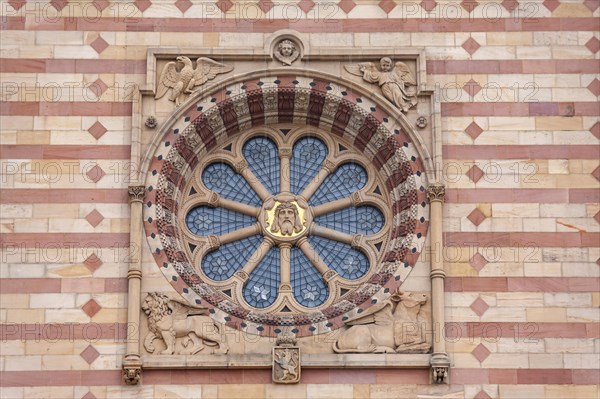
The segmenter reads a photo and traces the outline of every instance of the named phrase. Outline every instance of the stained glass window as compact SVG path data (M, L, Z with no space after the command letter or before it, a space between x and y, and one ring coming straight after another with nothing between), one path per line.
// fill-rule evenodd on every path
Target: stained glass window
M194 245L200 253L195 259L199 262L197 266L208 280L225 287L238 278L242 283L239 293L241 302L256 310L277 306L278 301L299 309L320 307L327 302L331 295L340 295L333 292L332 278L348 286L366 276L372 268L367 254L373 246L360 246L363 238L376 240L385 227L385 213L373 202L356 204L353 194L360 192L360 198L370 194L366 191L374 177L372 172L347 156L339 157L334 150L336 143L315 137L299 135L293 139L273 137L253 136L227 148L231 155L223 154L222 159L208 161L200 167L200 185L193 189L206 199L214 193L219 194L212 203L200 201L189 209L184 219L189 231L202 245ZM283 142L290 151L280 151Z

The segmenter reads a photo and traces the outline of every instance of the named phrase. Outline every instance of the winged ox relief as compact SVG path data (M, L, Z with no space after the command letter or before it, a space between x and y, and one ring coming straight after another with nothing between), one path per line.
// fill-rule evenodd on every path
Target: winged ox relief
M226 65L204 57L197 58L195 69L190 58L183 56L178 56L175 61L168 62L163 69L159 79L155 99L160 99L171 89L169 100L174 101L177 107L184 101L187 96L193 92L195 88L213 79L219 74L223 74L233 70L233 66Z
M340 334L333 346L333 351L337 353L427 353L431 347L431 343L427 341L424 329L426 323L422 314L423 306L427 303L428 299L426 295L421 293L406 293L397 290L388 299L345 321L348 328Z
M351 74L362 77L366 82L378 84L380 87L384 96L398 108L405 113L417 104L417 83L408 66L402 62L398 62L394 63L390 58L385 57L380 60L379 65L372 62L365 62L354 65L347 65L343 67Z

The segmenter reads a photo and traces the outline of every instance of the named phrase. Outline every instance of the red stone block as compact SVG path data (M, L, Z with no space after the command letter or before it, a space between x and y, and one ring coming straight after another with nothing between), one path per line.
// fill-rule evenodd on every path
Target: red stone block
M477 208L475 208L467 217L475 226L479 226L487 217Z
M481 317L489 308L489 306L484 300L479 297L470 305L470 307L473 311L476 314ZM482 361L481 359L480 362Z
M100 35L89 45L99 54L100 54L109 46L108 42L106 42Z
M210 369L210 384L239 384L242 380L243 374L243 370L225 369Z
M342 0L338 3L338 7L341 8L347 15L356 5L356 3L354 1L350 0Z
M170 383L175 384L206 384L210 383L210 370L206 369L198 369L196 370L172 370L170 377ZM144 374L145 381L146 379Z
M98 313L102 308L94 299L91 299L82 306L82 310L90 317L92 317Z
M434 0L423 0L420 4L422 8L428 12L431 12L437 6L437 2Z
M2 199L7 202L14 203L82 203L86 202L101 203L128 203L127 189L5 189L2 194Z
M298 3L298 7L304 12L307 13L314 8L315 4L312 0L302 0Z
M330 369L310 369L304 368L302 372L301 380L302 384L329 384L329 377Z
M560 4L559 0L544 0L542 4L550 11L553 12Z
M508 277L508 290L515 292L569 292L568 278L552 277Z
M46 72L46 66L47 60L41 59L25 59L9 58L5 58L0 61L0 72L7 73L41 73Z
M517 384L517 374L515 369L489 369L489 384Z
M175 6L183 13L184 13L192 6L192 2L189 0L178 0L175 2Z
M600 385L600 370L594 369L572 369L572 383L578 385Z
M57 278L12 278L10 279L0 279L0 292L4 294L15 293L57 293L61 292L61 280Z
M470 13L480 4L475 0L464 0L459 4L469 13Z
M144 370L143 372L144 384L153 385L168 384L172 384L171 374L174 373L178 374L186 371L183 370L171 370L165 369L167 370Z
M463 291L482 292L507 292L507 281L505 277L463 277L462 280Z
M122 370L81 370L81 384L68 384L71 385L78 385L101 386L117 386L123 384L122 374Z
M127 278L106 278L104 282L104 291L108 293L115 292L127 292L128 283Z
M473 398L474 399L492 399L484 390L480 390Z
M376 369L376 384L429 384L429 369Z
M473 165L466 173L466 175L469 179L475 183L477 183L485 174L477 165ZM481 215L477 214L473 216L477 219L479 219ZM470 219L471 221L477 225L481 222L477 223ZM485 214L483 218L481 221L485 218ZM481 213L480 210L479 213Z
M474 39L470 36L462 45L461 47L471 55L472 55L481 47L479 43Z
M572 384L572 370L568 369L517 369L517 384Z
M488 369L477 369L455 368L453 366L450 370L450 380L452 384L488 384L489 382Z
M243 369L243 376L242 380L244 384L272 384L272 371L268 369Z
M99 212L95 209L89 213L85 218L88 222L88 223L94 227L95 227L99 224L104 220L104 216Z
M88 345L80 354L81 357L89 364L93 363L100 355L100 354L92 345Z
M480 363L487 359L491 353L490 351L484 344L480 343L471 353Z
M378 3L378 4L381 9L387 14L388 14L398 5L392 0L383 0Z
M349 369L332 369L329 371L331 384L374 384L376 381L376 370L372 369Z

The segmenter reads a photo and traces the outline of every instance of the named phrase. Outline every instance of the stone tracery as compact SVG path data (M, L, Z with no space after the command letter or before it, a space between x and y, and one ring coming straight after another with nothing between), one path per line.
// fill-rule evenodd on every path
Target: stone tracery
M355 311L377 293L394 289L405 279L417 258L427 230L428 208L425 192L424 168L401 124L381 111L369 100L335 83L290 76L276 76L246 82L241 86L227 88L201 99L180 114L180 119L172 123L156 150L154 161L149 165L148 200L145 209L146 231L152 251L163 272L181 294L192 302L208 306L215 320L241 330L250 329L262 335L276 335L281 326L290 326L299 337L326 332L342 326L344 315ZM194 171L202 162L222 165L228 141L250 128L258 128L264 124L283 128L277 134L285 136L295 124L323 130L319 138L335 137L340 143L326 144L330 151L352 148L365 158L363 167L372 168L383 180L368 197L350 188L345 198L346 207L359 205L383 194L391 197L375 207L389 210L390 231L381 242L366 242L355 231L335 232L346 236L341 241L352 247L375 247L381 258L375 262L367 252L367 263L357 255L329 260L340 265L337 270L323 270L315 274L316 279L325 281L332 293L320 307L314 300L316 293L309 290L303 295L295 294L296 298L305 298L306 304L299 307L284 299L270 308L265 307L256 309L241 306L240 286L251 284L252 274L242 268L218 279L207 279L193 267L200 262L200 257L191 258L189 246L182 245L181 237L187 234L181 227L190 208L183 206L181 197L189 194L186 188ZM230 233L222 235L212 234L194 245L198 254L228 248L231 259L248 250L248 245L254 245L253 250L272 248L276 251L289 251L291 258L303 253L299 246L327 246L331 243L316 235L299 238L296 246L275 245L265 239L252 241L253 236L260 236L261 230L257 223L245 227L248 242L236 249ZM262 188L252 187L258 199L251 203L238 203L233 206L231 200L213 192L202 200L207 207L237 207L236 211L257 217L252 212L260 212L261 205L271 194L261 183ZM246 158L230 161L226 182L236 173L249 183L256 180L252 165ZM326 156L316 176L322 180L345 170ZM290 162L290 174L297 173L298 165L294 166L293 160L302 156L286 156L293 151L290 144L278 147L278 157L281 163ZM315 217L325 219L328 192L317 192L328 183L324 180L321 186L313 185L311 195L322 197L323 203L313 204L323 212ZM351 280L363 272L365 262L373 268L352 287L344 284L343 272ZM345 179L349 184L358 184L356 173L346 172ZM314 146L308 145L303 157L314 158ZM283 291L293 291L293 286L272 282ZM267 295L263 289L253 290L258 299ZM268 262L282 257L280 252L265 258ZM216 263L215 270L223 273L223 265ZM263 131L272 132L277 129L264 126ZM300 165L301 175L305 172L303 161ZM317 222L312 229L322 228Z

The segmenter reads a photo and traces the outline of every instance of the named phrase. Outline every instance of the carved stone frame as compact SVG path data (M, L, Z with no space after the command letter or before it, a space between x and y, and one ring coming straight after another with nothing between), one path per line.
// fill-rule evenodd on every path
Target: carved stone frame
M425 102L429 110L429 115L417 114L406 116L394 109L381 94L374 91L367 95L367 85L361 82L344 80L347 86L362 92L391 116L395 114L406 126L423 125L422 117L430 117L428 137L424 139L413 127L408 133L426 169L427 188L430 204L430 231L429 236L431 252L431 283L432 320L434 328L433 354L414 355L346 354L341 360L339 355L324 355L302 354L302 367L334 367L343 365L347 367L431 367L432 383L448 383L448 370L451 362L445 350L444 335L444 295L443 282L445 275L442 254L442 208L445 188L441 182L441 121L439 104L435 102L434 89L426 84L425 58L423 49L374 47L369 49L325 48L310 48L306 36L292 31L277 32L267 39L262 53L251 49L241 48L220 49L210 48L184 49L178 48L149 49L148 53L146 86L141 89L133 107L131 161L140 165L138 173L129 190L131 201L131 246L132 256L128 274L129 286L127 353L123 361L124 379L127 384L136 384L140 382L141 368L184 368L271 367L271 357L232 355L224 359L207 356L164 356L160 358L143 358L140 354L140 307L142 294L141 289L141 263L144 240L142 233L142 204L144 198L142 190L151 156L158 146L158 139L180 114L185 107L175 109L170 117L160 122L163 126L152 134L150 126L143 126L146 118L154 116L153 100L156 85L157 61L173 58L182 54L215 58L222 62L234 61L253 62L266 68L271 74L288 73L292 70L300 76L331 76L326 63L354 63L358 61L373 61L385 56L393 56L395 60L405 60L414 66L419 92L419 100ZM283 68L276 65L272 52L273 44L284 38L292 38L302 46L302 54L292 67ZM208 84L192 96L194 98L224 85L224 78ZM236 77L241 82L244 74L249 77L257 74L247 72ZM146 137L153 134L156 139L148 141Z

